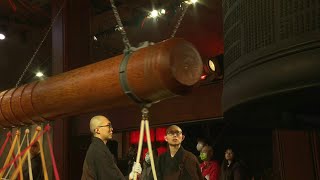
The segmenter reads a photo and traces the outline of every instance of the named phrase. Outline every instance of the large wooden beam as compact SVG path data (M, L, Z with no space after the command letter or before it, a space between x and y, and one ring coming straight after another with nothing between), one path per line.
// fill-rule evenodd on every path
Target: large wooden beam
M26 125L44 121L89 112L127 105L134 102L123 92L119 78L119 67L125 55L121 55L57 75L42 81L33 82L20 87L1 92L0 95L0 126L7 127ZM141 99L145 101L154 102L189 92L194 84L199 80L202 72L202 63L200 55L194 47L189 43L181 39L174 38L136 51L131 55L126 68L127 77L127 81L131 91Z

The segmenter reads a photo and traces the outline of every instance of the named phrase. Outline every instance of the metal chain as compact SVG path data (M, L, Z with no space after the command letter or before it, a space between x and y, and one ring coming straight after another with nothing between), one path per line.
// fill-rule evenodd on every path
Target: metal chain
M15 86L17 88L19 85L22 79L27 71L29 67L32 63L34 59L42 45L49 33L53 26L53 25L55 22L58 16L61 12L64 6L65 1L64 1L61 6L59 10L51 23L43 38L42 39L42 40L38 46L36 50L29 61L23 72L19 78Z
M186 5L184 9L183 10L182 14L181 14L177 23L174 28L173 33L172 31L171 38L173 38L174 37L181 23L182 19L183 19L186 12L187 11L190 4L186 3Z
M125 47L125 51L129 52L131 48L131 46L126 34L126 32L122 23L121 20L120 16L117 10L117 7L115 5L114 0L110 0L110 1L114 15L116 19L117 23L119 27L119 31L121 32L123 42Z

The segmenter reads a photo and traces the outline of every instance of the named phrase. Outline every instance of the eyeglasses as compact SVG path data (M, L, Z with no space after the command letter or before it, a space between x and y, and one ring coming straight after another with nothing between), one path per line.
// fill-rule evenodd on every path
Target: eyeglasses
M106 125L98 126L99 127L109 127L110 129L113 128L111 124Z
M171 136L175 136L174 135L178 136L182 134L182 131L170 131L166 134L168 135Z

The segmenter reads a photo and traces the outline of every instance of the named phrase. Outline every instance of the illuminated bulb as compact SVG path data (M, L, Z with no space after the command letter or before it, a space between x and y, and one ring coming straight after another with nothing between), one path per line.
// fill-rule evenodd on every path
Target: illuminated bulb
M97 37L95 36L93 36L94 41L97 41Z
M165 14L166 13L165 9L161 9L160 13L163 14Z
M38 77L43 77L45 75L41 72L37 72L36 75Z
M196 4L194 3L198 2L198 0L187 0L189 1L185 1L185 3L190 4Z
M0 40L4 40L6 38L4 34L2 33L0 33Z
M153 10L150 15L150 17L155 18L158 16L158 11L157 10Z
M206 79L207 75L203 74L205 75L201 75L200 79L202 80Z
M215 65L213 61L211 60L210 59L208 63L210 68L212 71L215 71Z

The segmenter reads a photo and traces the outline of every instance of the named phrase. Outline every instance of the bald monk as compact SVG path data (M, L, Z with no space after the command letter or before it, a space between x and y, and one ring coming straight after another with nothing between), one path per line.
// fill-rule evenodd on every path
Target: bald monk
M82 180L122 180L129 179L129 180L133 179L134 172L141 174L141 167L140 162L134 165L131 172L128 177L124 177L124 176L119 169L115 163L112 155L109 149L106 145L108 140L112 139L113 129L110 120L103 116L99 115L93 117L90 121L90 130L93 136L92 141L87 151L83 166Z
M168 144L168 151L160 155L158 159L157 170L157 174L158 180L203 180L204 178L201 173L201 172L198 160L192 153L184 149L181 144L185 137L180 127L176 125L171 125L173 126L168 127L166 131L165 140Z

